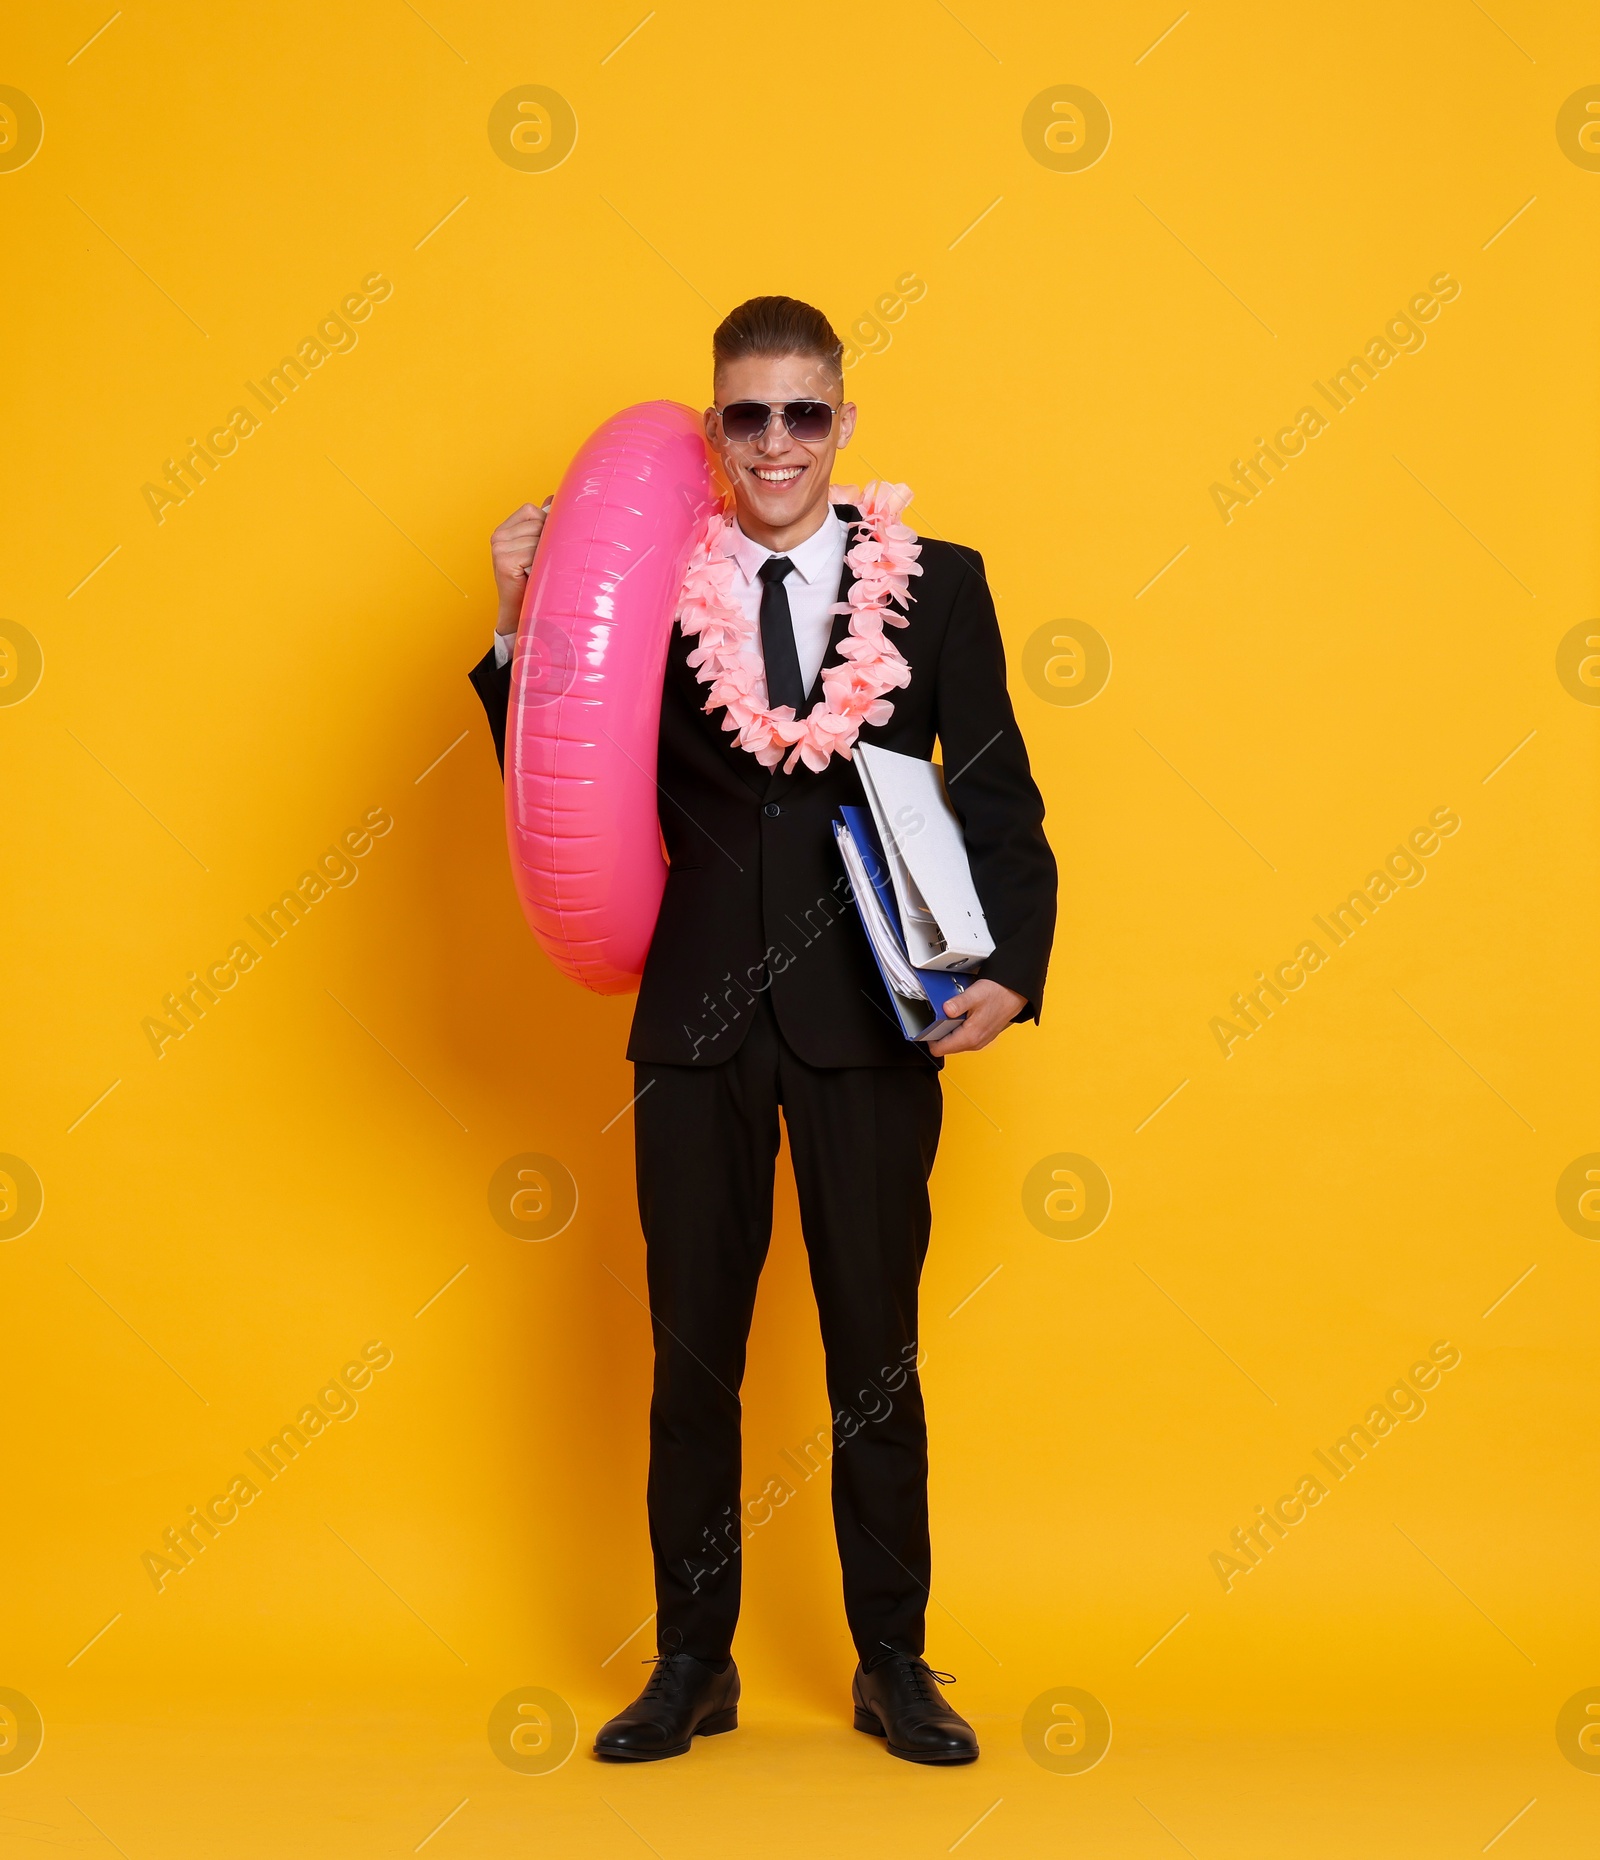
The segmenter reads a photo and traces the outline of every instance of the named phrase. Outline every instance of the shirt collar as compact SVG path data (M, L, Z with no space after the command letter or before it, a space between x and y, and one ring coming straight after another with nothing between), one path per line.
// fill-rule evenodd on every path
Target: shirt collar
M815 532L803 542L785 552L796 573L808 584L831 577L836 579L842 567L848 539L846 527L830 507L827 517ZM731 553L747 582L754 583L764 562L778 553L748 538L735 520Z

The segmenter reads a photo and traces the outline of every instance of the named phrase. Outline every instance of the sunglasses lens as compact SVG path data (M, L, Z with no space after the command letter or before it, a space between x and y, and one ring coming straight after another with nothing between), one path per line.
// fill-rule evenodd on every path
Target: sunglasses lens
M769 407L763 402L743 401L730 404L721 411L721 419L724 435L733 444L750 444L759 439L765 431L771 416Z
M798 400L787 403L782 411L788 433L801 443L817 443L826 439L831 431L836 410L828 403L817 400ZM760 440L767 430L773 411L766 402L740 401L726 406L721 413L722 430L729 442L737 444L752 444Z
M804 443L815 443L825 439L831 431L834 410L828 403L812 400L789 402L785 409L785 418L789 432L795 439Z

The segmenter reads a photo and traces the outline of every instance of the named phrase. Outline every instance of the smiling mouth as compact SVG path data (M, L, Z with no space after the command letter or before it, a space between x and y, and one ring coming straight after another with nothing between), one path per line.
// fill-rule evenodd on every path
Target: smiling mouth
M750 467L751 475L763 484L780 485L791 483L801 475L806 468L802 465L782 468L772 468Z

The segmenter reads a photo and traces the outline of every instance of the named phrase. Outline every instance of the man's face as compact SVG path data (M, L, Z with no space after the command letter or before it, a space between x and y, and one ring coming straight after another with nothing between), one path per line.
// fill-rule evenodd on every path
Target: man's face
M826 508L834 455L850 438L857 417L854 405L843 401L840 377L817 356L748 356L723 365L714 382L715 406L705 412L706 435L730 483L741 520L753 519L755 527L772 532L801 531ZM777 409L796 401L823 401L836 412L824 437L811 441L793 437L780 410L770 418L764 431L752 440L729 440L717 410L755 401Z

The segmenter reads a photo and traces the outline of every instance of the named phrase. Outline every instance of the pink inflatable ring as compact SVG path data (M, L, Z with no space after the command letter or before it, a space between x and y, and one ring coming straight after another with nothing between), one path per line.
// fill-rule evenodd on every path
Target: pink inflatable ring
M542 535L518 628L506 738L506 808L512 869L525 914L539 944L563 974L604 995L636 990L659 910L667 872L657 820L656 759L662 685L673 616L693 540L717 501L699 416L677 402L657 401L628 408L603 424L582 447L561 481Z

